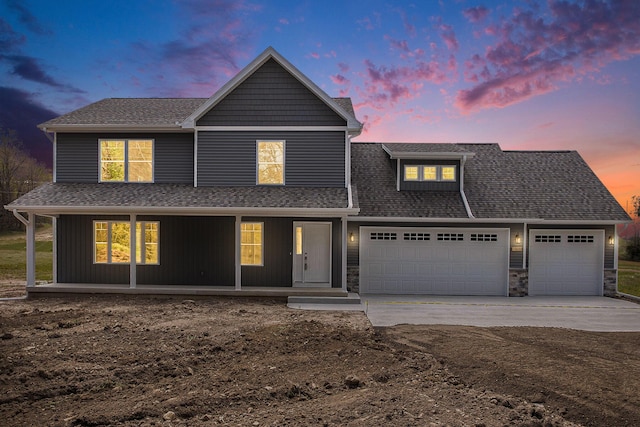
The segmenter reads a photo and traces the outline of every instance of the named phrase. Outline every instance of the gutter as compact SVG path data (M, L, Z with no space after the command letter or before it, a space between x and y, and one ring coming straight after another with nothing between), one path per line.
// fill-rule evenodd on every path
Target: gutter
M16 212L27 212L39 215L76 214L98 214L129 215L133 213L140 215L174 215L189 216L193 215L206 216L233 216L237 215L248 216L273 216L284 217L289 216L312 217L332 217L359 214L360 208L353 208L351 202L348 208L269 208L257 209L253 207L190 207L186 208L182 207L134 206L92 206L88 207L58 206L27 207L5 206L6 209Z

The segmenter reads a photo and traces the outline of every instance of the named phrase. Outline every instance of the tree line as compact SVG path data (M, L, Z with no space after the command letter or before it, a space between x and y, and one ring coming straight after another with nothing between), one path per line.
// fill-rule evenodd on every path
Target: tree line
M22 225L14 216L12 212L5 210L4 206L44 183L51 181L52 175L49 169L27 154L24 150L22 141L18 138L14 130L0 128L0 231L15 230L21 229Z

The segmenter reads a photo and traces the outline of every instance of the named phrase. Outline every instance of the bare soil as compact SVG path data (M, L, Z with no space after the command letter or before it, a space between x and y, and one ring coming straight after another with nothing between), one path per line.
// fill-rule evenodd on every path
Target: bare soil
M593 333L554 329L401 326L374 330L363 313L299 311L287 308L283 300L210 298L203 299L117 296L73 296L0 302L0 424L8 426L152 426L237 425L246 426L379 426L508 426L640 425L640 333Z

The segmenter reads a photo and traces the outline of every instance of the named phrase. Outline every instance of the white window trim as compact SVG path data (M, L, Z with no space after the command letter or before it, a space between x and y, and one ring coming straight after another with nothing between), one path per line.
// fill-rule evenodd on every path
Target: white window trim
M285 168L286 162L286 140L276 140L260 139L256 141L256 174L255 179L256 185L263 186L284 186L286 182L286 172ZM282 143L282 150L283 154L282 163L282 183L259 183L259 170L260 166L259 153L259 143Z
M264 222L254 221L242 221L240 228L240 239L239 243L240 247L240 263L242 267L264 267L264 261L265 249L264 251L265 233ZM261 228L261 240L260 244L261 256L260 258L261 262L260 264L242 264L242 245L243 247L242 238L242 232L243 234L242 225L245 224L260 224ZM255 243L251 245L256 246Z
M404 182L457 182L457 165L442 165L420 164L405 164L404 169L403 178ZM436 168L436 179L425 179L424 174L424 167L431 167ZM418 167L418 179L407 179L406 171L408 167ZM442 169L449 167L454 168L454 179L443 179Z
M112 239L111 237L112 225L116 223L130 223L126 220L93 220L92 232L93 236L92 239L93 247L92 251L93 255L93 264L100 265L127 265L131 262L112 262ZM107 223L107 262L96 262L96 223ZM158 240L157 247L157 262L153 263L147 263L144 256L141 257L141 262L136 262L136 265L160 265L160 221L136 221L136 224L140 224L143 234L140 243L141 254L146 254L146 243L144 237L144 233L145 225L151 223L155 223L157 227ZM131 247L129 247L129 257L136 257L136 255L131 253Z
M155 183L155 139L151 138L100 138L98 141L98 182L103 183ZM151 181L129 181L129 161L128 146L130 140L138 141L143 140L151 141L152 148L151 171ZM125 145L124 148L124 159L125 177L123 181L111 181L113 180L106 181L102 179L102 141L123 141Z

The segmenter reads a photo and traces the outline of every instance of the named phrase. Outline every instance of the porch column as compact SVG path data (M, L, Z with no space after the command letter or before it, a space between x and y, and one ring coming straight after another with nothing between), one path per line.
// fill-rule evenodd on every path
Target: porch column
M342 242L341 246L342 264L342 290L347 292L347 247L348 243L347 222L347 217L343 216L341 219Z
M136 258L136 250L137 252L136 243L136 215L131 213L130 218L130 288L136 288L136 283L137 279L136 275L137 271Z
M36 278L35 271L35 255L36 257L35 248L35 215L32 213L28 213L28 220L25 225L26 225L26 246L27 256L26 287L34 287Z
M57 280L58 272L57 274L58 268L58 262L57 239L58 241L57 234L57 217L53 216L52 219L53 241L52 244L52 281L55 285L58 281Z
M241 290L241 282L242 284L241 275L241 228L242 216L238 215L235 218L235 290Z

